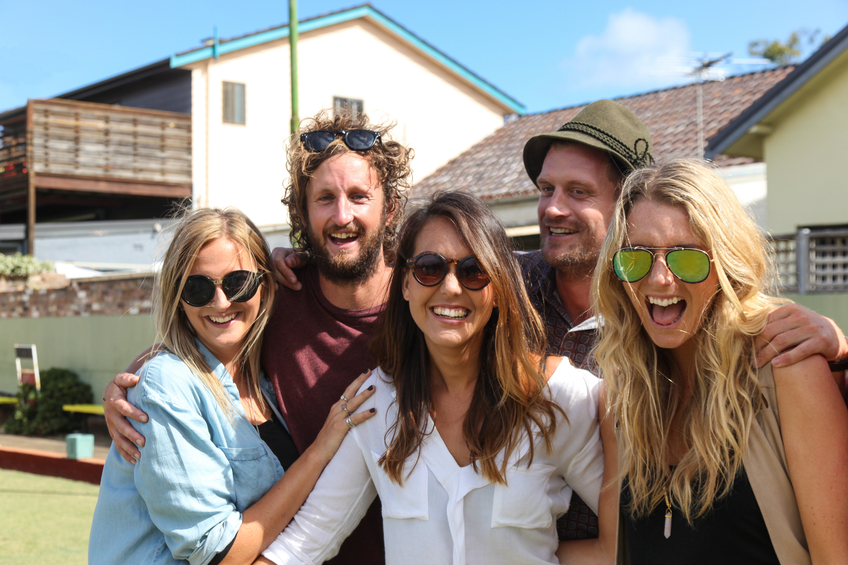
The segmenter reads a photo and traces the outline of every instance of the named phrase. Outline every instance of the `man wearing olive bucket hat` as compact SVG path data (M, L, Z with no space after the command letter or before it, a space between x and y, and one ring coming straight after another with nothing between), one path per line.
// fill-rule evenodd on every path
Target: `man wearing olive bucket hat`
M596 371L591 353L599 323L590 309L590 284L596 261L611 218L623 179L634 170L654 163L650 133L638 117L625 107L611 100L600 100L587 106L556 131L530 137L524 148L523 158L526 172L540 191L538 214L541 242L541 250L521 254L519 258L531 300L545 321L549 354L568 356L576 366ZM773 312L762 334L758 361L761 365L773 360L781 365L788 365L815 353L820 353L830 360L846 358L848 350L843 334L832 321L798 305L787 305ZM575 496L569 511L558 523L559 539L597 538L597 519L586 504Z

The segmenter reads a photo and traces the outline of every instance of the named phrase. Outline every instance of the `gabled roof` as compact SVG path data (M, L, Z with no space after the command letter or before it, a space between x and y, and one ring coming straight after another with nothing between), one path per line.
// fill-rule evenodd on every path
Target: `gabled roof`
M521 116L510 121L489 136L415 184L415 195L426 194L440 190L461 188L469 190L483 199L498 199L534 194L536 189L524 170L522 155L524 145L531 136L546 132L554 131L584 108L586 104L537 114ZM698 157L697 113L697 83L623 98L614 99L631 110L644 122L652 136L655 157ZM792 71L792 67L784 67L729 77L723 81L703 83L703 110L704 138L708 139L728 124L768 90ZM714 159L718 167L753 162L747 158L731 158L720 155Z
M397 36L489 95L518 114L526 113L525 106L484 79L368 4L358 6L298 21L298 34L304 33L361 18L367 18L383 28ZM282 25L226 40L217 40L211 45L176 54L171 57L171 66L175 68L240 50L289 37L289 25Z
M188 72L180 69L171 69L168 58L103 80L54 97L57 98L75 100L81 100L93 96L102 92L123 86L163 76L183 73Z
M714 137L710 140L706 152L708 158L727 150L792 96L797 93L827 66L848 50L848 25L814 53L803 63L799 65L783 80L733 120Z
M54 96L52 98L75 100L83 100L109 90L136 83L173 75L178 75L189 72L182 69L172 69L168 59L164 59L88 85L65 93ZM0 113L0 121L4 120L11 116L25 111L26 104L17 108L13 108Z

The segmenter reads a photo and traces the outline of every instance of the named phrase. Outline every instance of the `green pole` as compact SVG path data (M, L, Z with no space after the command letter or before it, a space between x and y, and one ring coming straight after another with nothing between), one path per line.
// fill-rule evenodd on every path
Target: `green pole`
M289 0L289 21L290 31L289 35L290 51L291 97L291 122L290 127L292 135L296 132L299 125L298 69L297 63L298 59L297 49L298 37L297 0Z

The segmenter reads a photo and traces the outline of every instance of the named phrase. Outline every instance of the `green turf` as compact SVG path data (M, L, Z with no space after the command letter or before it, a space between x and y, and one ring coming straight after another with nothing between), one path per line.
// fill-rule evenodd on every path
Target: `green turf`
M98 495L99 487L88 483L0 469L0 564L29 565L85 565L87 561L87 549L91 522Z

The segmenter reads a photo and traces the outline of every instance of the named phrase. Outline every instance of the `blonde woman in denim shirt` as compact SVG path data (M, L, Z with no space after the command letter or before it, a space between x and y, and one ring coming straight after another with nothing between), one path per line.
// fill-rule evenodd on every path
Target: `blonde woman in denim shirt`
M89 564L250 563L275 538L301 505L350 426L368 419L374 412L349 415L338 401L316 440L286 471L262 437L272 437L281 420L272 413L273 403L263 398L259 360L262 332L271 310L275 292L268 247L256 226L239 210L202 209L187 213L177 225L154 288L154 313L160 345L158 353L143 366L139 384L129 391L129 400L149 414L147 423L132 422L147 439L136 464L127 463L112 446L105 466L89 544ZM345 391L347 411L352 412L373 392L373 388L353 397L366 376L362 376Z

